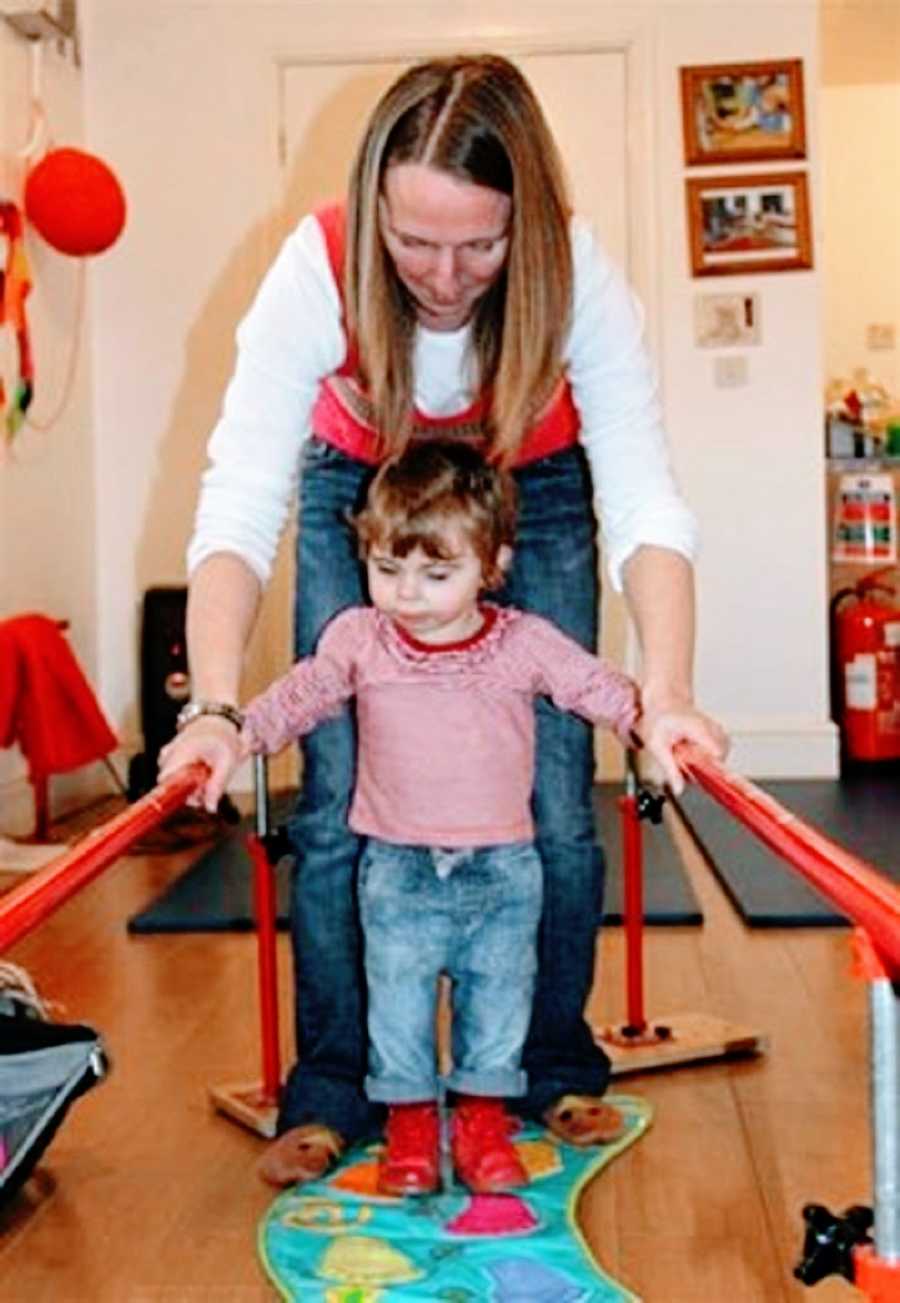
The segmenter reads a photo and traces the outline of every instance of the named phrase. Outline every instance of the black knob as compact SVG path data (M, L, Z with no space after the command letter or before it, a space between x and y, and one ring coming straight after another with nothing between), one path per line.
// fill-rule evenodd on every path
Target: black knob
M849 1281L854 1281L853 1250L859 1245L872 1242L869 1233L874 1220L871 1208L858 1205L850 1206L840 1217L821 1204L807 1204L802 1211L807 1227L801 1261L794 1270L794 1276L806 1285L812 1285L831 1275L841 1276Z

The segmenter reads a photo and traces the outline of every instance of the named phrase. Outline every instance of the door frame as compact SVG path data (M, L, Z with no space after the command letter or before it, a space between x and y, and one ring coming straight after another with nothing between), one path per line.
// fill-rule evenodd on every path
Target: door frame
M653 356L661 357L661 330L658 253L658 199L654 116L656 89L651 32L637 23L618 33L586 30L570 36L560 35L557 24L552 32L548 29L534 26L516 32L510 28L473 44L471 32L464 42L445 35L374 41L321 38L302 52L274 56L276 78L277 170L280 183L287 165L286 78L289 71L306 66L327 64L412 62L468 49L493 51L514 59L523 56L621 53L625 63L625 108L626 274L646 310L647 343Z

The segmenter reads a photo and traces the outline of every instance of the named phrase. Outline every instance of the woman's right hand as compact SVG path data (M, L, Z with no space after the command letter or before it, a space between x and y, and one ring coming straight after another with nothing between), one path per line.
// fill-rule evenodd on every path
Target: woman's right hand
M200 761L206 764L210 771L209 777L187 800L187 805L215 813L232 774L249 753L234 725L225 719L210 715L197 716L160 751L159 780L165 780L187 765Z

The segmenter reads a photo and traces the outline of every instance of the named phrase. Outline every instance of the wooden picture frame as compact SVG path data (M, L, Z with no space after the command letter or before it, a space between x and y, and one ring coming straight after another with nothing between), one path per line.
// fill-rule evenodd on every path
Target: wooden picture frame
M763 174L749 173L686 179L688 229L692 275L696 277L807 269L813 266L810 215L806 171L786 171Z
M682 67L680 73L685 160L687 165L717 164L806 158L806 143L802 60L789 60Z

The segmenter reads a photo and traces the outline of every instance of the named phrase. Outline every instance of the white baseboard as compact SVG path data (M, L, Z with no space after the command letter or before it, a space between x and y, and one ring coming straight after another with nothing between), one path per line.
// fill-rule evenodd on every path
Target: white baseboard
M729 768L750 779L804 779L835 778L839 776L839 730L833 721L785 717L770 717L762 720L733 717L722 721L733 741L727 763Z
M727 769L749 779L836 779L839 775L839 731L832 721L815 721L791 717L771 717L761 720L744 717L721 717L719 721L729 734L731 746L726 762ZM652 782L659 782L659 775L653 762L648 760L645 753L640 753L640 771Z
M29 837L34 833L35 819L34 792L28 780L25 763L17 749L11 749L3 755L3 762L0 766L0 833L11 838ZM113 794L118 790L103 763L95 762L68 773L50 775L48 787L48 802L51 821L80 808L99 798ZM126 778L128 758L124 751L115 751L109 759L124 782Z
M0 783L0 833L11 838L30 836L34 830L34 804L32 788L24 776Z
M734 717L722 720L733 742L727 763L731 770L751 779L836 778L839 774L839 733L833 721L815 721L790 717L770 717L763 720ZM0 833L10 837L28 837L34 830L34 800L22 760L15 751L3 753L0 762ZM114 790L110 776L101 764L92 764L68 774L54 775L50 780L50 818L56 818ZM297 784L297 763L293 747L269 763L269 791ZM617 747L615 758L599 753L598 780L617 781L621 778L621 752ZM236 794L253 791L252 763L248 761L236 772L229 789ZM111 759L121 777L127 774L128 755L123 751L112 754Z

